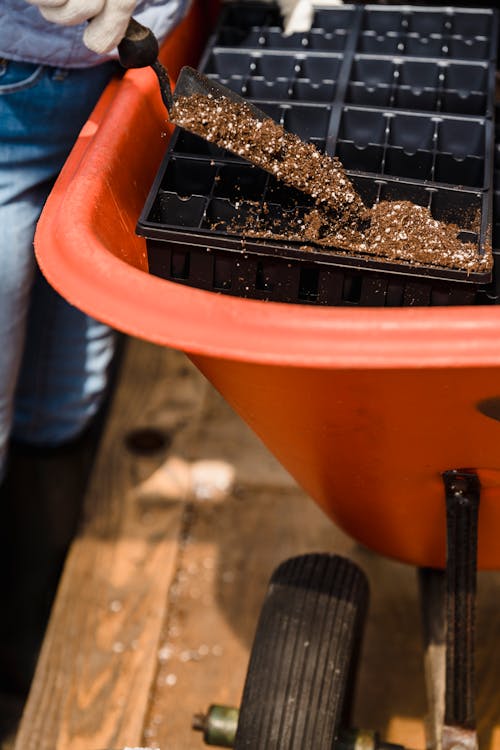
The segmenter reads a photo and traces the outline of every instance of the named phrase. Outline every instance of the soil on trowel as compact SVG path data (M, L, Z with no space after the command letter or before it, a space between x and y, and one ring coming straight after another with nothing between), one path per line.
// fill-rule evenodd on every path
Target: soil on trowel
M232 221L225 229L243 236L300 242L302 249L314 252L314 245L348 254L383 258L395 262L451 268L471 272L488 272L492 266L491 247L480 256L476 242L463 242L459 237L464 228L434 219L428 208L408 201L383 201L367 209L338 159L322 153L312 144L303 142L295 135L287 132L271 118L258 120L249 107L226 99L196 94L177 98L172 115L174 122L222 148L227 149L271 173L280 181L312 197L316 206L308 209L297 206L276 216L267 204L245 201L241 217Z
M330 210L355 218L363 214L365 210L364 203L356 192L339 159L322 153L312 144L303 142L298 136L288 132L271 118L257 119L250 108L223 98L197 94L176 98L170 117L176 124L223 148L227 149L271 173L279 180L311 196L318 204L327 206Z

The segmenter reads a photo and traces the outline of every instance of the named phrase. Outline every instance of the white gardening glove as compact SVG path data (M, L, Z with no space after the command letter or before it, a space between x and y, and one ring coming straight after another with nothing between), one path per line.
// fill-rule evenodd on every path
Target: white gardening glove
M113 49L122 40L137 0L27 0L27 2L38 7L43 17L50 22L67 26L77 25L89 21L83 36L84 44L91 50L101 55Z
M308 31L311 27L314 13L311 0L278 0L278 4L283 17L284 34L289 35L293 33Z
M337 5L342 4L342 0L318 0L278 0L278 4L282 13L284 22L284 35L286 36L300 32L305 32L310 31L314 15L314 6L325 5Z

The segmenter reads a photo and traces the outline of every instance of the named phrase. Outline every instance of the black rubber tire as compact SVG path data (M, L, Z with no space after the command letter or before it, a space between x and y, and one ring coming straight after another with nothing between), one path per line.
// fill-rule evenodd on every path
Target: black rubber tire
M368 583L363 573L354 563L341 557L323 554L309 554L288 560L279 566L272 576L259 620L250 658L241 705L235 746L236 750L331 750L339 728L343 723L355 668L368 601Z

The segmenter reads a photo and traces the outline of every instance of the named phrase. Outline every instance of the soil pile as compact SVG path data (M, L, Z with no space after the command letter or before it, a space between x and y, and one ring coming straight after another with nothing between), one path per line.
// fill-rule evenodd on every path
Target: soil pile
M251 202L250 210L243 218L234 220L229 227L230 231L249 237L300 242L302 249L314 252L314 248L305 243L310 243L354 255L363 255L382 258L395 262L455 268L469 272L486 272L492 268L492 254L478 255L477 243L460 241L459 236L462 231L456 224L441 222L434 219L428 208L405 201L381 201L368 211L366 221L356 224L343 222L328 212L320 209L313 209L305 213L299 209L286 212L279 218L272 218L268 205Z

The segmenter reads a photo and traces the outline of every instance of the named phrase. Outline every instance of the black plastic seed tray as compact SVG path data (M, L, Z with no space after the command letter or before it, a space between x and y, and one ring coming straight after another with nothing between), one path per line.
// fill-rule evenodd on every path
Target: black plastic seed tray
M250 99L286 129L340 159L368 207L381 200L408 200L430 208L433 218L459 224L462 240L476 244L478 257L488 251L492 237L500 239L500 222L493 225L493 207L500 209L500 185L494 185L495 147L494 99L498 13L492 9L410 6L347 5L316 9L312 31L284 37L279 11L269 4L244 2L226 5L199 67L204 73ZM318 246L305 250L300 242L244 237L234 228L251 215L258 226L261 220L285 226L311 208L311 199L281 184L265 172L187 132L177 129L149 196L136 231L147 238L150 272L173 281L228 294L277 301L331 305L431 305L493 303L498 296L491 274L392 262L374 257L356 256Z

